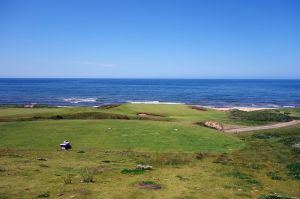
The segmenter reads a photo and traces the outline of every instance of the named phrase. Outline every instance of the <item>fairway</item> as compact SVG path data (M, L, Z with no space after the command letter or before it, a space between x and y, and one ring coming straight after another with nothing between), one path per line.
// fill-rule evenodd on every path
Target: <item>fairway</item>
M24 122L0 123L0 137L1 135L0 147L5 147L23 149L41 149L54 150L58 149L58 145L64 140L70 140L74 146L74 150L85 149L110 150L125 150L130 149L138 151L177 152L186 152L209 151L224 152L240 148L244 145L238 138L218 132L214 130L194 125L183 125L169 122L147 121L137 121L109 120L91 121L69 120L67 121L44 121Z

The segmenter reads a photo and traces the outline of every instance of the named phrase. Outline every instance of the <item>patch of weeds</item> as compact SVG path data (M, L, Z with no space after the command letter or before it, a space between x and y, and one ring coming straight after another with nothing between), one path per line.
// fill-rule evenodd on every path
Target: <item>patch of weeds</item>
M249 184L260 184L260 182L252 178L252 176L248 175L238 171L231 171L233 172L229 172L225 174L225 176L232 177L239 179L241 179L248 183Z
M38 194L38 198L46 198L50 197L50 193L48 192L44 192L46 193L43 193L39 195Z
M89 169L85 169L81 174L82 180L82 182L87 183L93 183L94 181L94 175Z
M272 138L281 137L279 135L270 133L260 133L256 134L253 134L252 136L253 138L262 139L268 139Z
M288 169L288 175L292 176L293 177L298 180L300 180L300 162L297 162L289 164L285 167Z
M231 157L230 159L226 153L222 153L224 154L219 155L217 159L214 161L213 162L213 163L217 163L220 164L225 165L231 162L232 161Z
M7 193L1 193L0 191L0 199L9 199L9 195L8 197Z
M262 195L258 198L261 199L292 199L295 197L284 196L277 194L270 194L266 195Z
M236 193L235 195L242 197L252 198L253 197L249 194L245 193Z
M297 136L289 136L285 138L281 139L281 142L288 146L294 151L298 154L300 154L300 137L299 135Z
M85 153L85 151L81 150L80 150L76 153Z
M188 181L190 179L188 178L183 176L177 175L176 177L180 180L184 181Z
M274 171L276 172L267 172L266 176L267 175L268 176L273 180L282 180L284 179L280 176L278 171Z
M87 168L88 171L93 174L100 174L104 172L109 170L109 168L101 167L103 166L94 166L96 167L91 167Z
M149 189L161 189L161 185L157 184L156 182L147 180L148 181L143 181L138 183L138 185L140 188Z
M64 184L72 184L72 177L70 172L69 172L66 177L63 178Z
M47 159L42 157L37 157L37 160L42 161L47 161Z
M240 166L247 168L258 170L262 169L265 165L253 163L240 163Z
M38 166L45 168L49 168L49 166L45 164L41 164Z
M177 154L169 153L165 153L163 154L157 154L153 157L152 157L148 160L151 165L160 165L160 166L164 165L175 166L180 165L184 165L189 163L195 159L193 154Z
M198 152L193 155L195 155L195 159L200 160L201 160L208 156L208 154L206 153Z
M120 172L123 174L132 174L137 175L145 173L145 170L139 169L124 169Z
M2 172L6 172L8 170L4 167L0 166L0 174Z

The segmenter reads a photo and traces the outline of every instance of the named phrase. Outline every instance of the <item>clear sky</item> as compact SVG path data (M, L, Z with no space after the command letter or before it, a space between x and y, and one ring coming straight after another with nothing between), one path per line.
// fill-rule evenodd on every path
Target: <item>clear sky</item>
M64 77L109 78L285 78L300 79L300 0L117 0L22 0L0 0L0 77Z

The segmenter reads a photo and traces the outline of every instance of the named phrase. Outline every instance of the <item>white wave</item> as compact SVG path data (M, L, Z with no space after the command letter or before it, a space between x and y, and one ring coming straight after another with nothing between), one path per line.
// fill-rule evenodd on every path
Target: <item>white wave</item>
M185 104L183 103L171 102L167 102L153 101L127 101L127 103L134 104Z
M285 108L295 108L295 106L282 106Z
M95 98L77 98L74 97L70 98L65 98L64 101L75 104L80 103L88 103L95 102L98 100Z

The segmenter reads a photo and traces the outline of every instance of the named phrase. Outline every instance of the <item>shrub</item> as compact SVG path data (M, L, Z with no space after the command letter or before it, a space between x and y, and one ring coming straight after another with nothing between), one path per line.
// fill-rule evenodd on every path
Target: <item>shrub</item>
M298 146L300 142L300 137L299 135L297 136L289 136L285 138L282 139L281 142L288 146L294 151L298 154L300 154L300 147Z
M238 120L258 121L265 121L284 122L291 121L292 119L289 115L285 113L281 113L280 111L276 110L265 110L248 112L244 111L237 110L235 109L236 110L231 110L229 116L231 119Z
M296 162L294 163L289 164L285 167L288 169L288 175L293 176L295 179L300 180L300 162Z

